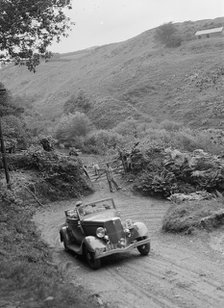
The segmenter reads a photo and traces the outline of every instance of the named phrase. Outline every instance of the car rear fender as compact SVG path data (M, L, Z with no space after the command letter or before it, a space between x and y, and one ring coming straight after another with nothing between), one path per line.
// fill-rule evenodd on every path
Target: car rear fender
M103 248L105 247L105 243L100 239L96 237L92 236L89 236L85 237L85 238L83 242L83 243L82 247L83 245L90 251L95 252L96 248Z
M140 237L143 237L148 236L148 230L145 224L141 222L135 222L134 225L135 230L136 230L138 235L136 236Z
M63 226L60 230L60 241L63 242L65 237L66 238L67 238L68 241L70 239L68 237L67 226Z

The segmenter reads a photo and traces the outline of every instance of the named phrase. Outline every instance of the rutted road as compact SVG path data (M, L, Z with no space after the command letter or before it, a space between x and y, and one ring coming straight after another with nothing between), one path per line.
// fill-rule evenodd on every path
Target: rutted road
M211 235L206 233L190 236L167 234L161 232L161 221L170 203L131 195L123 191L112 194L108 193L104 189L84 199L88 201L113 196L123 219L130 218L136 221L143 221L148 227L151 239L151 251L148 257L141 257L137 250L123 255L111 256L103 260L101 269L93 271L79 258L71 254L65 253L59 239L59 227L64 221L64 210L73 208L75 201L53 203L48 208L36 214L34 220L41 231L43 238L52 248L54 252L54 258L59 267L75 285L80 285L89 290L93 295L95 294L106 307L132 308L157 308L162 307L175 308L224 308L224 261L223 254L224 248L219 231Z

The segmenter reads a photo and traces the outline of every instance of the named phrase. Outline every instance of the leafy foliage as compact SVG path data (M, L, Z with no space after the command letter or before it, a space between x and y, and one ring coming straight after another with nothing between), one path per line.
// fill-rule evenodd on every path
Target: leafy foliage
M57 270L52 262L51 252L47 245L41 241L39 231L38 233L32 219L33 208L31 206L25 207L12 191L0 189L0 278L1 300L8 306L14 306L13 302L19 302L21 306L25 308L32 307L52 307L57 308L64 307L71 308L75 306L81 307L96 307L93 301L86 303L86 296L81 288L76 288L72 285L62 281L62 274ZM51 303L46 302L46 298L50 296L53 297Z
M130 104L124 101L120 100L117 99L111 96L107 96L107 97L100 98L96 99L96 100L91 110L88 114L90 118L96 127L100 129L104 129L106 130L114 128L115 126L121 122L125 121L128 117L141 117L142 115L137 109Z
M138 135L138 130L140 125L138 121L132 118L129 118L124 121L123 121L116 126L113 130L122 135L125 136L137 137Z
M2 118L2 129L4 133L4 140L10 142L12 142L14 140L17 145L17 147L23 148L27 148L26 147L30 139L30 137L28 133L25 125L20 118L16 117L12 115L10 115Z
M74 113L78 111L80 112L84 112L85 113L89 111L91 107L91 103L90 100L84 92L85 91L78 91L80 92L76 95L78 96L73 95L65 102L63 110L64 109L64 114Z
M181 41L182 41L181 37L178 35L177 30L175 26L172 22L170 22L160 26L157 28L156 29L154 37L156 41L158 41L163 44L167 47L177 47L181 45Z
M108 150L113 149L114 149L118 146L122 145L124 142L124 138L123 140L122 136L115 132L108 130L96 130L88 135L84 141L83 149L87 152L98 154L105 154Z
M174 192L176 192L177 187L175 174L172 172L168 172L165 170L161 171L163 172L158 172L154 173L146 172L142 174L140 179L140 183L139 183L135 185L135 189L142 192L144 194L154 196L154 195L163 197L167 197Z
M77 112L74 114L69 114L62 117L57 126L55 136L59 141L60 142L74 142L77 138L86 136L89 131L90 131L91 127L91 123L89 119L84 113Z
M2 126L2 128L4 136L6 148L8 144L10 149L11 146L16 146L16 144L20 147L25 148L29 140L29 135L27 131L26 126L21 116L24 110L24 109L16 105L15 102L14 97L12 97L8 91L6 91L1 93L0 98L0 114ZM0 82L0 89L4 89L4 85Z
M173 204L169 209L164 217L162 229L167 232L185 232L189 234L194 231L195 228L205 228L208 230L215 228L223 224L224 211L223 200L219 198L208 200L196 201L184 202L181 204Z
M82 194L86 194L92 191L92 190L84 175L81 161L77 158L57 153L53 151L49 152L43 150L42 147L33 147L33 146L19 155L11 155L8 160L10 169L18 169L33 170L38 172L38 179L34 186L37 194L45 200L52 200L65 199L69 197L78 197Z
M40 58L43 57L47 58L50 56L46 48L52 43L55 38L58 42L61 36L65 36L71 24L69 18L65 16L63 9L66 8L71 8L71 0L15 0L11 1L5 0L0 0L0 5L1 9L0 14L0 51L2 51L0 59L7 61L14 59L16 64L26 64L29 70L34 71L36 66L40 63Z
M193 192L199 190L205 190L209 192L219 191L224 192L224 160L200 150L196 150L192 153L188 152L183 153L177 150L150 147L152 148L143 153L136 149L136 152L131 153L132 167L132 172L138 176L134 186L135 189L147 195L157 195L165 197L177 192L186 193Z
M168 120L167 119L163 121L160 124L160 126L168 131L179 131L182 126L182 124L174 121Z
M40 143L45 151L49 152L54 150L55 140L51 137L53 136L45 136L41 138L40 139Z
M14 101L13 97L10 95L9 91L4 91L6 92L1 93L0 98L0 116L2 117L8 115L13 115L18 116L22 114L24 110L23 108L17 106ZM5 88L3 84L0 81L0 89L4 89Z

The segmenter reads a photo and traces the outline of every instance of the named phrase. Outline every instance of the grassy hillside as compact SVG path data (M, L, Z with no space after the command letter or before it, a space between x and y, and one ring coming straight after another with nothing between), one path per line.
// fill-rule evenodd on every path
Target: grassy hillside
M223 89L224 75L224 55L223 51L224 43L224 37L196 40L192 39L193 35L196 30L215 27L224 24L224 18L218 18L214 20L206 20L195 22L184 22L177 25L184 40L180 47L173 49L164 48L156 43L153 38L155 29L147 31L138 36L124 42L89 49L78 52L63 54L58 54L47 63L42 63L35 74L29 73L25 67L8 67L1 69L0 81L16 95L25 98L26 106L32 109L31 113L36 112L36 119L53 121L62 115L64 103L82 89L90 98L92 102L92 109L87 113L97 127L107 127L107 122L101 125L103 118L108 117L111 122L108 127L112 127L131 115L136 118L146 120L151 117L159 121L168 119L182 122L193 127L224 127Z

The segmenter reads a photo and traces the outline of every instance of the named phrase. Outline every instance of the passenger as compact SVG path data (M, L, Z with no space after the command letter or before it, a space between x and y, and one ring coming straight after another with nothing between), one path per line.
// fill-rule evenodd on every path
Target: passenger
M93 167L92 165L95 175L99 175L100 168L98 164L99 163L95 163L94 165L93 163Z
M117 190L121 189L116 182L113 177L113 170L109 164L108 162L106 165L107 166L105 171L106 173L107 178L109 186L110 192L114 192L113 191L112 183L114 186Z

